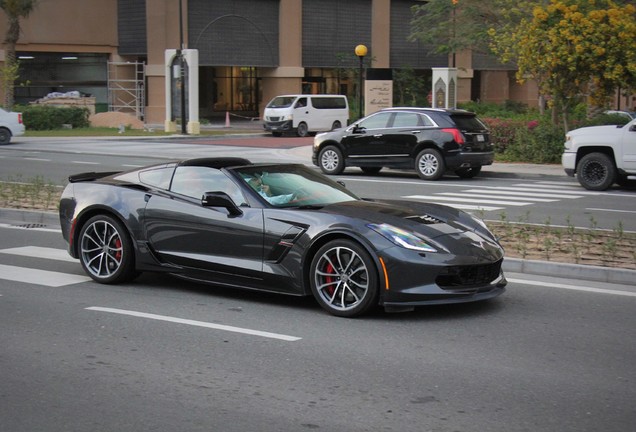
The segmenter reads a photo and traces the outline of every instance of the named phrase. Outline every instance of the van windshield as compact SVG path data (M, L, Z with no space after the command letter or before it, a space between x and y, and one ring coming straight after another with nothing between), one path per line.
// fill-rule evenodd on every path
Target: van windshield
M280 96L282 97L277 97L272 100L268 103L267 108L283 108L290 107L292 104L296 99L296 97L288 97Z

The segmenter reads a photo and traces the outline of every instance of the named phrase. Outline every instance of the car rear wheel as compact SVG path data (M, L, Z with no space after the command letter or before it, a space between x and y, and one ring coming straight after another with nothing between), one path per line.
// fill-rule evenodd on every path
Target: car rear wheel
M344 159L342 152L337 147L333 146L328 146L320 151L319 156L319 165L321 169L325 174L334 175L340 174L345 168Z
M378 278L376 269L370 255L358 244L352 241L344 239L330 241L319 249L312 261L310 271L311 287L313 294L322 308L334 315L344 317L352 317L360 315L368 311L377 304L378 292Z
M616 181L616 169L611 159L603 153L590 153L582 158L579 162L577 168L577 178L580 184L585 188L589 190L601 191L609 188Z
M82 267L91 278L98 282L107 284L124 282L130 280L136 276L134 265L134 253L131 240L122 224L110 216L104 215L98 215L88 220L81 230L79 238L79 256Z
M298 124L297 131L297 135L300 137L307 137L309 134L308 127L306 123L302 122Z
M479 167L458 168L460 169L455 170L455 174L459 176L461 178L467 179L472 178L478 175L481 171L482 167L478 166Z
M417 155L415 162L415 168L419 177L425 180L436 180L442 177L445 170L445 166L443 158L440 153L440 152L434 149L425 149Z

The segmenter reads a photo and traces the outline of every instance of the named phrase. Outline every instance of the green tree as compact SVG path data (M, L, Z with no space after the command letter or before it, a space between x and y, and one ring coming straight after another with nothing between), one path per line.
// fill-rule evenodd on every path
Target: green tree
M4 86L5 98L5 108L10 111L13 108L14 100L14 89L15 81L18 77L18 69L16 55L16 45L19 39L21 31L20 20L27 17L34 9L39 0L0 0L0 8L6 13L8 21L8 28L5 37L6 50L5 63L0 74L3 77L1 81Z
M557 113L561 114L564 130L569 130L568 112L580 98L589 98L592 103L605 104L618 88L636 89L636 35L635 6L626 2L617 3L611 0L551 0L547 2L528 2L508 14L516 13L520 19L498 28L492 26L489 32L492 38L492 50L505 62L512 61L518 66L517 81L522 82L528 79L536 79L543 94L551 96L555 123Z
M413 15L411 22L411 32L408 40L418 41L427 46L431 46L431 52L438 54L454 54L460 51L469 49L478 52L487 52L489 39L488 28L498 23L500 14L498 4L501 0L484 1L480 0L431 0L411 7Z

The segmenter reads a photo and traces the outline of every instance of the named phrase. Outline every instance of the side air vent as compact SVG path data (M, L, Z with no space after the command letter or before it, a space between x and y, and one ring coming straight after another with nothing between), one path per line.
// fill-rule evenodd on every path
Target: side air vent
M423 224L424 224L428 225L441 223L445 223L444 221L434 217L430 215L420 215L418 216L413 216L406 218Z

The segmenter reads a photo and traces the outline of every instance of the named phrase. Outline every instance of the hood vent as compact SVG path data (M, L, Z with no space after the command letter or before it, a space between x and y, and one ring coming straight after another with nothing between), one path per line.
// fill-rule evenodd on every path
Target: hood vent
M437 218L430 215L421 215L417 216L411 216L406 218L412 220L414 220L413 221L428 225L436 224L440 223L444 223L446 222L442 220Z

